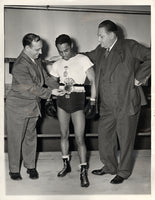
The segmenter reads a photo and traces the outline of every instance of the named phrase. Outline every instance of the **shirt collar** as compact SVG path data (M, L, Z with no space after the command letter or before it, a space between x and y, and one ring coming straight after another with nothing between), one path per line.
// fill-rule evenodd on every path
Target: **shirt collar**
M36 64L35 60L34 59L29 57L32 61Z
M109 48L109 51L111 51L111 50L117 41L117 37L116 39L113 43Z

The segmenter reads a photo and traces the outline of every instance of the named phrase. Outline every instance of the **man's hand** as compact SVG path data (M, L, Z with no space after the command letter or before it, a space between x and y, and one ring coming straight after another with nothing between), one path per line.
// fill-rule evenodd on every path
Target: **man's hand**
M66 92L60 89L53 89L52 91L52 95L59 96L63 96L65 93Z
M139 81L135 79L135 86L139 86L143 84Z
M54 57L50 57L49 60L49 61L53 61L54 62L60 59L62 57L60 56L52 56Z

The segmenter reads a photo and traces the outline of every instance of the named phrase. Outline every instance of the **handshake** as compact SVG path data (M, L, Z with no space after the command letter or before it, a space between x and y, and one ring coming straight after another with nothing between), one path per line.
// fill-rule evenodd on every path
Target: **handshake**
M91 97L88 103L87 103L84 110L86 119L93 119L96 115L97 114L96 109L96 103L95 99L91 99Z
M65 93L65 91L61 89L53 89L52 91L52 95L59 96L63 96Z

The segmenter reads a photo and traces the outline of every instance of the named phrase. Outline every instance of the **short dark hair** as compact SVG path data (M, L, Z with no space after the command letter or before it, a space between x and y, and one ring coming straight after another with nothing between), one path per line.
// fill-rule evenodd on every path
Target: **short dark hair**
M66 34L62 34L58 36L55 41L55 45L58 46L56 45L66 43L69 44L71 47L72 42L71 38L67 35Z
M33 41L37 42L41 40L40 36L33 33L30 33L26 34L23 38L22 43L24 47L27 45L31 46L32 42Z
M105 27L108 33L109 32L115 32L113 33L117 34L118 29L116 24L110 20L106 20L102 22L101 22L98 27L99 28Z

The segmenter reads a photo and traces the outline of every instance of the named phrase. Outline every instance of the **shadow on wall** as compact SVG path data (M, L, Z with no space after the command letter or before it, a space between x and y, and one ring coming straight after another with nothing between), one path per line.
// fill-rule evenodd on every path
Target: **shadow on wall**
M43 45L42 50L42 54L40 56L41 59L45 60L46 56L47 57L49 50L49 44L45 41L47 40L42 39Z
M121 26L117 25L118 31L117 30L117 35L118 39L124 39L125 37L125 28L124 28Z
M79 48L75 39L73 38L71 38L73 45L73 51L77 53L79 52Z

